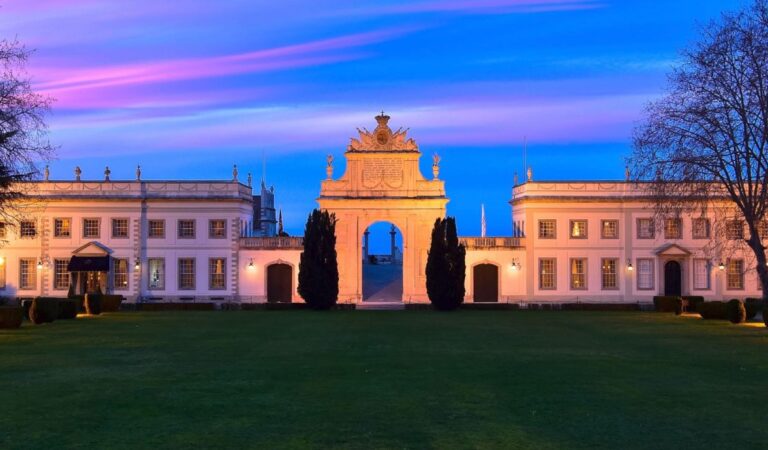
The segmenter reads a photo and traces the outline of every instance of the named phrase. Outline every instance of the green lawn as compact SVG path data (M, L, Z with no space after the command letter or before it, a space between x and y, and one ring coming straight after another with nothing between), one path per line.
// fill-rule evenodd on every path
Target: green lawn
M238 312L120 313L0 332L0 448L282 448L286 447L423 448L756 448L768 443L768 330L654 313L603 313L527 311L464 311L453 313L424 311L376 312L246 311Z

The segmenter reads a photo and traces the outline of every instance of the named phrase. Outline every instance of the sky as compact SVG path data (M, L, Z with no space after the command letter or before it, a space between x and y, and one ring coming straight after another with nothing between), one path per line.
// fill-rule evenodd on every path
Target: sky
M74 166L81 166L84 178L100 179L107 164L114 179L132 179L139 163L145 179L229 179L236 163L243 180L247 171L275 186L277 205L282 209L287 232L300 235L308 212L315 207L328 153L335 156L337 177L343 172L343 153L357 127L375 128L374 116L384 109L393 128L407 127L423 153L422 173L431 178L431 154L438 153L449 199L448 214L456 217L460 235L480 235L480 205L485 204L488 235L511 234L510 197L515 171L523 178L523 141L527 142L527 160L535 179L622 179L633 127L642 119L645 105L665 92L666 75L679 61L680 50L694 42L701 28L721 13L745 5L739 0L421 0L404 1L320 0L182 0L0 0L0 38L17 38L35 51L27 68L36 90L55 99L49 121L51 142L59 148L51 165L51 178L72 179Z

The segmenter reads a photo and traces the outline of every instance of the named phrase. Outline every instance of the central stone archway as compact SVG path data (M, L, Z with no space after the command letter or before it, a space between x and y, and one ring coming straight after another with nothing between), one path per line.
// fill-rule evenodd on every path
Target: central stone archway
M376 116L377 127L372 131L358 129L359 137L352 139L345 153L346 171L339 179L333 179L333 158L328 156L327 179L322 182L319 207L336 215L337 223L336 227L339 274L339 301L358 303L362 300L362 238L366 229L376 222L391 222L402 232L403 246L402 252L403 288L402 300L406 302L427 302L425 268L433 224L436 218L445 216L448 199L445 195L444 182L439 179L439 158L435 155L433 162L433 180L424 179L419 168L421 153L415 141L407 136L407 130L392 131L388 125L390 117L383 114Z

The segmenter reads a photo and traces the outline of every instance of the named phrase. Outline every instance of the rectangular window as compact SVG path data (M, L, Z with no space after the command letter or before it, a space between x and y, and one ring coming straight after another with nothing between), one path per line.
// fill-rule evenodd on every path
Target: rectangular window
M127 290L129 286L128 285L128 259L124 258L115 258L113 261L113 285L115 290Z
M732 259L728 261L727 268L727 288L730 290L740 290L744 288L744 261L740 259Z
M585 239L588 237L587 232L588 234L587 227L587 220L570 220L570 238L575 239Z
M187 239L195 239L195 220L191 219L179 219L178 222L178 238Z
M54 259L54 266L53 289L58 290L65 290L69 288L70 280L70 274L68 271L68 265L69 261L66 259Z
M636 224L637 222L637 239L653 239L655 236L655 228L653 219L649 218L638 218Z
M71 218L54 218L54 237L59 238L67 238L71 237Z
M112 218L112 238L129 238L129 220L126 218Z
M665 239L682 239L682 220L678 218L669 218L665 220L665 227L664 231Z
M6 269L7 265L4 260L0 262L0 289L5 289L6 287Z
M0 222L0 239L5 239L6 237L6 225L4 222Z
M181 290L195 290L195 258L178 258L178 288Z
M152 219L148 221L148 238L165 238L165 220L159 219Z
M83 238L100 238L100 218L84 218L83 221Z
M637 259L637 290L650 290L654 289L654 267L652 259Z
M587 259L581 258L571 258L570 282L572 290L583 290L587 288Z
M552 290L556 289L556 258L541 258L539 261L539 288L542 290Z
M761 239L765 239L768 238L768 221L764 220L758 223L758 233Z
M604 258L601 262L601 277L602 289L607 290L618 289L618 259L614 258Z
M606 239L617 239L619 236L618 224L618 220L601 220L601 238Z
M225 265L226 267L226 258L209 258L209 290L222 290L226 289L226 284L225 280L226 272Z
M708 290L710 287L710 264L709 260L705 259L694 259L694 289L701 290Z
M148 258L149 280L148 288L151 290L165 290L165 262L164 258Z
M552 219L544 219L538 221L538 233L540 239L556 239L556 220Z
M19 288L22 290L31 290L36 288L36 260L29 258L20 259L20 268L19 275L20 273Z
M221 239L226 238L226 219L210 219L209 222L209 238L216 239Z
M692 220L692 235L693 239L708 239L710 236L710 223L709 219L705 218L696 218Z
M20 238L36 238L36 222L29 220L25 220L20 222Z
M729 220L726 224L726 238L730 240L736 240L743 239L744 234L743 231L743 222L740 220Z

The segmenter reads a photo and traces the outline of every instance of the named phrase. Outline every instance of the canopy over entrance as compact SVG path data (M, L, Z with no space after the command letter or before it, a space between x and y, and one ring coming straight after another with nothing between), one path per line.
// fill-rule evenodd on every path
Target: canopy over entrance
M109 248L97 242L90 242L73 251L68 266L71 278L70 282L73 288L72 292L77 295L95 291L106 292L108 287L108 273L110 272L112 264L110 253L113 252Z

